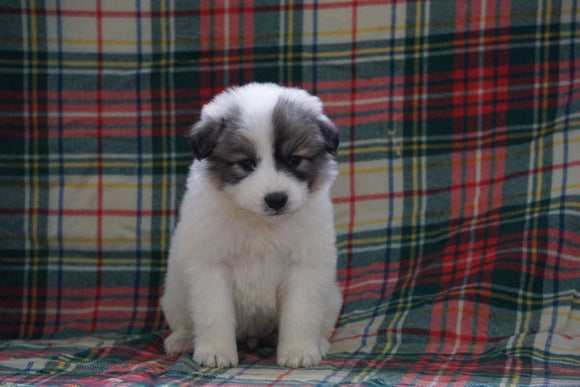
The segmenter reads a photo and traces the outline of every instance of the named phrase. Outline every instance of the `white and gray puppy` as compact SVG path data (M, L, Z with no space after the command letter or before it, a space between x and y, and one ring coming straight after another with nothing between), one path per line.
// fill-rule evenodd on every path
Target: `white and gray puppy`
M190 142L196 160L191 166L178 223L171 244L164 292L161 305L172 332L165 340L165 351L171 355L194 349L194 360L202 366L215 367L235 366L238 362L237 342L242 341L253 347L261 340L277 338L277 361L280 366L306 367L318 364L329 349L329 340L342 303L341 293L336 283L336 255L330 187L337 174L333 156L337 151L339 130L323 113L320 100L300 89L253 83L242 87L232 88L218 95L202 109L201 120L191 129Z

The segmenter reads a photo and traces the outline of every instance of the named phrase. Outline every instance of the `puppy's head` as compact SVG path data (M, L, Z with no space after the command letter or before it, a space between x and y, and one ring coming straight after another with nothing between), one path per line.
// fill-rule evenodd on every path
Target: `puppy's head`
M255 84L229 89L218 95L202 109L201 120L192 128L189 139L194 156L205 164L204 169L215 188L229 194L232 200L242 207L259 216L270 218L294 212L307 202L310 195L321 188L330 184L336 175L336 165L332 156L336 154L339 141L339 129L323 114L321 100L300 89L282 87L272 84Z

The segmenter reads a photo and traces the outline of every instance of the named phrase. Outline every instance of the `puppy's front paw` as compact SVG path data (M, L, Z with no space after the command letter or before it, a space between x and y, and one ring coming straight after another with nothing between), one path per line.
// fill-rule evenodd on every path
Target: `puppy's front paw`
M214 368L233 367L238 366L238 356L236 347L214 345L212 346L198 345L194 350L193 360L201 366Z
M298 346L296 345L291 345L287 346L278 347L277 362L280 366L293 368L314 366L320 364L322 357L319 348L315 345Z
M181 353L189 351L193 348L192 342L192 338L190 333L186 331L175 331L170 334L164 341L164 348L167 354L172 355Z
M327 355L330 348L330 344L328 340L324 337L321 337L319 345L319 349L322 357Z

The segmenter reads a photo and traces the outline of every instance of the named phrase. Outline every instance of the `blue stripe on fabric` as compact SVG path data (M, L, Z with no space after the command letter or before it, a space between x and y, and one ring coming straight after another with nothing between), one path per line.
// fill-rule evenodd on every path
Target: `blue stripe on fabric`
M136 0L136 23L137 43L136 41L137 55L136 88L137 134L137 200L136 223L136 261L133 309L130 323L128 329L130 334L137 318L137 314L139 299L140 275L142 263L142 252L141 233L142 217L141 213L142 207L142 192L143 170L143 150L142 127L142 114L141 109L142 105L141 92L141 83L140 78L141 74L142 54L141 41L142 43L141 16L141 4L140 0Z
M253 368L258 364L256 361L252 361L245 367L241 367L240 371L237 372L224 379L224 380L216 385L216 386L230 385L230 383L235 383L236 378L241 376L245 373L249 371Z
M34 361L29 361L26 366L22 371L22 373L25 373L31 371L34 365ZM57 20L60 20L60 12L59 14L60 8L58 3L57 7ZM60 0L57 0L57 2L60 3Z
M54 333L58 332L61 320L62 296L64 247L63 238L63 218L65 179L64 156L64 145L63 98L63 40L61 6L61 0L56 0L56 7L57 49L57 84L58 106L58 169L59 179L58 202L57 232L58 248L57 284L56 311L54 329Z

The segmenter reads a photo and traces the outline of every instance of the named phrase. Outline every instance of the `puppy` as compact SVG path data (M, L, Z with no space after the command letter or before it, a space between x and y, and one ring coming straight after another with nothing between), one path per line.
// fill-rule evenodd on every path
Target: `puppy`
M194 349L194 361L206 367L228 367L238 365L237 342L245 342L252 348L260 341L277 339L277 361L280 366L307 367L319 364L329 349L329 340L342 303L342 296L335 281L336 269L335 235L329 189L337 173L334 159L339 141L339 129L323 114L321 100L299 89L254 83L224 91L203 107L200 121L191 129L189 141L196 160L191 166L178 223L171 242L164 292L161 305L172 332L164 341L166 353L175 354Z

